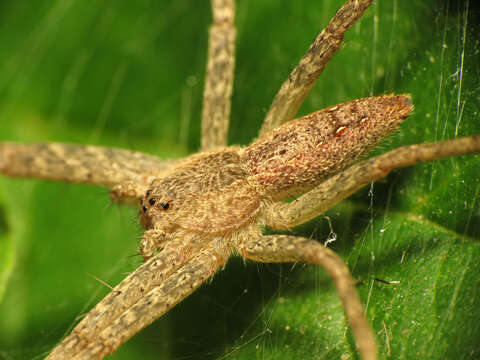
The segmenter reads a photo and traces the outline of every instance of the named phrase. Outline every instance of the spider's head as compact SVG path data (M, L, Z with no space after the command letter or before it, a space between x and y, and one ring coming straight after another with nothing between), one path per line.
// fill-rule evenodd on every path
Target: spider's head
M261 207L262 199L253 186L248 182L247 175L240 163L240 157L234 148L197 155L191 157L164 177L153 180L140 203L140 217L143 226L148 229L161 229L168 233L180 228L198 233L213 235L221 235L233 232L255 219Z
M167 213L171 213L174 207L173 202L173 197L171 193L170 196L160 193L156 187L154 186L156 182L154 181L149 189L145 193L144 197L140 201L140 220L142 225L147 229L152 228L154 224L158 222L159 218L165 220L161 222L168 222L168 217Z

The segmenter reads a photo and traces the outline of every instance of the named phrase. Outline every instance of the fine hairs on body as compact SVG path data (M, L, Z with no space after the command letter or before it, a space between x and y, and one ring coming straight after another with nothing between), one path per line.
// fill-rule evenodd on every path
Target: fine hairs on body
M334 280L347 315L358 350L364 359L374 359L376 355L375 336L363 315L364 309L356 294L355 281L339 257L316 241L288 232L283 235L261 235L265 226L279 230L289 229L317 216L361 187L383 177L392 169L442 157L479 151L479 138L474 136L431 145L407 146L361 162L360 157L396 128L414 109L409 95L382 95L354 100L348 99L290 123L282 124L296 117L297 110L326 63L341 44L342 32L355 22L369 5L371 1L347 1L334 18L315 46L287 79L268 112L258 139L247 147L225 148L230 108L235 36L233 3L226 1L213 1L215 13L211 34L209 58L203 110L202 152L184 160L164 161L150 155L115 149L57 144L24 144L5 142L0 145L0 168L6 176L38 177L46 179L95 184L110 188L113 201L138 204L141 224L146 228L139 250L147 262L96 306L48 357L53 358L100 358L112 352L137 331L174 306L224 265L232 250L246 258L264 262L301 261L323 265ZM390 340L388 326L385 322L375 332L389 352ZM286 203L279 201L300 195L294 202Z

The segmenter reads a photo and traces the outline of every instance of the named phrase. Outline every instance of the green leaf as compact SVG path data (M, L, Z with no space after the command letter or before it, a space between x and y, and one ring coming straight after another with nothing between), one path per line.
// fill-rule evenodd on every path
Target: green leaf
M207 2L142 0L137 2L3 1L0 17L4 30L0 32L0 140L92 143L147 151L166 158L179 157L199 149L201 98L210 12ZM338 236L332 248L342 256L359 282L358 289L377 337L381 359L468 359L480 357L480 276L480 157L473 155L443 160L395 171L384 180L362 190L328 212L332 230L323 216L291 232L325 242L331 230ZM27 359L43 357L109 289L92 278L89 273L113 285L141 263L135 255L141 233L134 209L111 204L105 190L86 186L0 178L0 248L0 289L7 287L0 309L0 358ZM480 15L477 3L469 0L417 2L384 0L375 2L360 21L347 34L343 48L332 60L302 107L301 114L355 98L386 93L412 93L416 111L373 153L378 154L405 144L421 143L480 133ZM321 268L299 264L261 265L233 259L222 272L176 308L126 344L111 359L207 359L342 359L359 358L334 287ZM276 91L319 31L343 2L338 0L283 2L268 0L260 2L237 2L237 55L230 138L231 143L246 144L254 137ZM398 282L388 285L372 278Z
M2 299L5 293L7 285L13 270L14 257L15 253L14 242L11 238L8 226L7 215L3 211L3 207L0 207L0 299Z

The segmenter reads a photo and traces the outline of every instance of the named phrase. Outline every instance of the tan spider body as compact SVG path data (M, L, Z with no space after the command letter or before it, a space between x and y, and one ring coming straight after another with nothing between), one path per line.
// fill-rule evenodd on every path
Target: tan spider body
M271 204L308 191L323 180L337 173L371 148L393 130L412 110L408 96L385 96L383 97L362 99L325 109L288 123L274 130L244 149L230 148L193 155L177 165L163 176L152 180L146 188L140 187L137 192L140 199L140 220L147 231L142 244L142 255L149 259L158 247L175 238L188 238L192 233L204 236L235 237L233 245L261 236L260 227L266 223ZM257 227L255 233L251 230L241 233L252 224ZM275 212L268 216L276 218Z
M165 162L149 155L116 149L56 144L21 145L12 143L0 143L0 169L4 175L42 178L100 185L110 188L113 201L139 204L140 220L145 230L139 250L147 262L130 275L85 316L68 337L49 355L48 359L99 359L113 352L133 335L169 310L201 285L226 263L231 253L262 262L304 262L322 265L333 279L341 298L360 353L364 359L376 359L375 338L366 320L349 270L333 252L313 240L289 235L261 235L264 226L274 229L287 229L310 220L365 185L384 176L392 169L442 157L463 154L480 150L480 138L476 136L439 143L409 146L354 164L363 155L394 130L413 108L408 95L370 97L336 105L290 122L326 64L340 46L344 33L361 15L371 1L350 0L342 7L326 29L319 36L279 91L267 116L259 138L247 147L226 147L232 80L235 31L233 27L234 4L229 1L213 1L214 23L210 31L210 48L204 99L202 152L179 161ZM299 197L290 204L282 201L295 196Z

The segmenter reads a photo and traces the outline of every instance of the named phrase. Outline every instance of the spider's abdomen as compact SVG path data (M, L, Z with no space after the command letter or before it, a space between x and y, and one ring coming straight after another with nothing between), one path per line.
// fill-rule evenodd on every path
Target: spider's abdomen
M340 104L324 109L287 123L272 131L249 146L242 154L242 163L249 175L263 190L265 194L277 198L285 198L308 190L320 182L348 166L393 131L398 125L414 108L408 95L389 95L360 99Z

